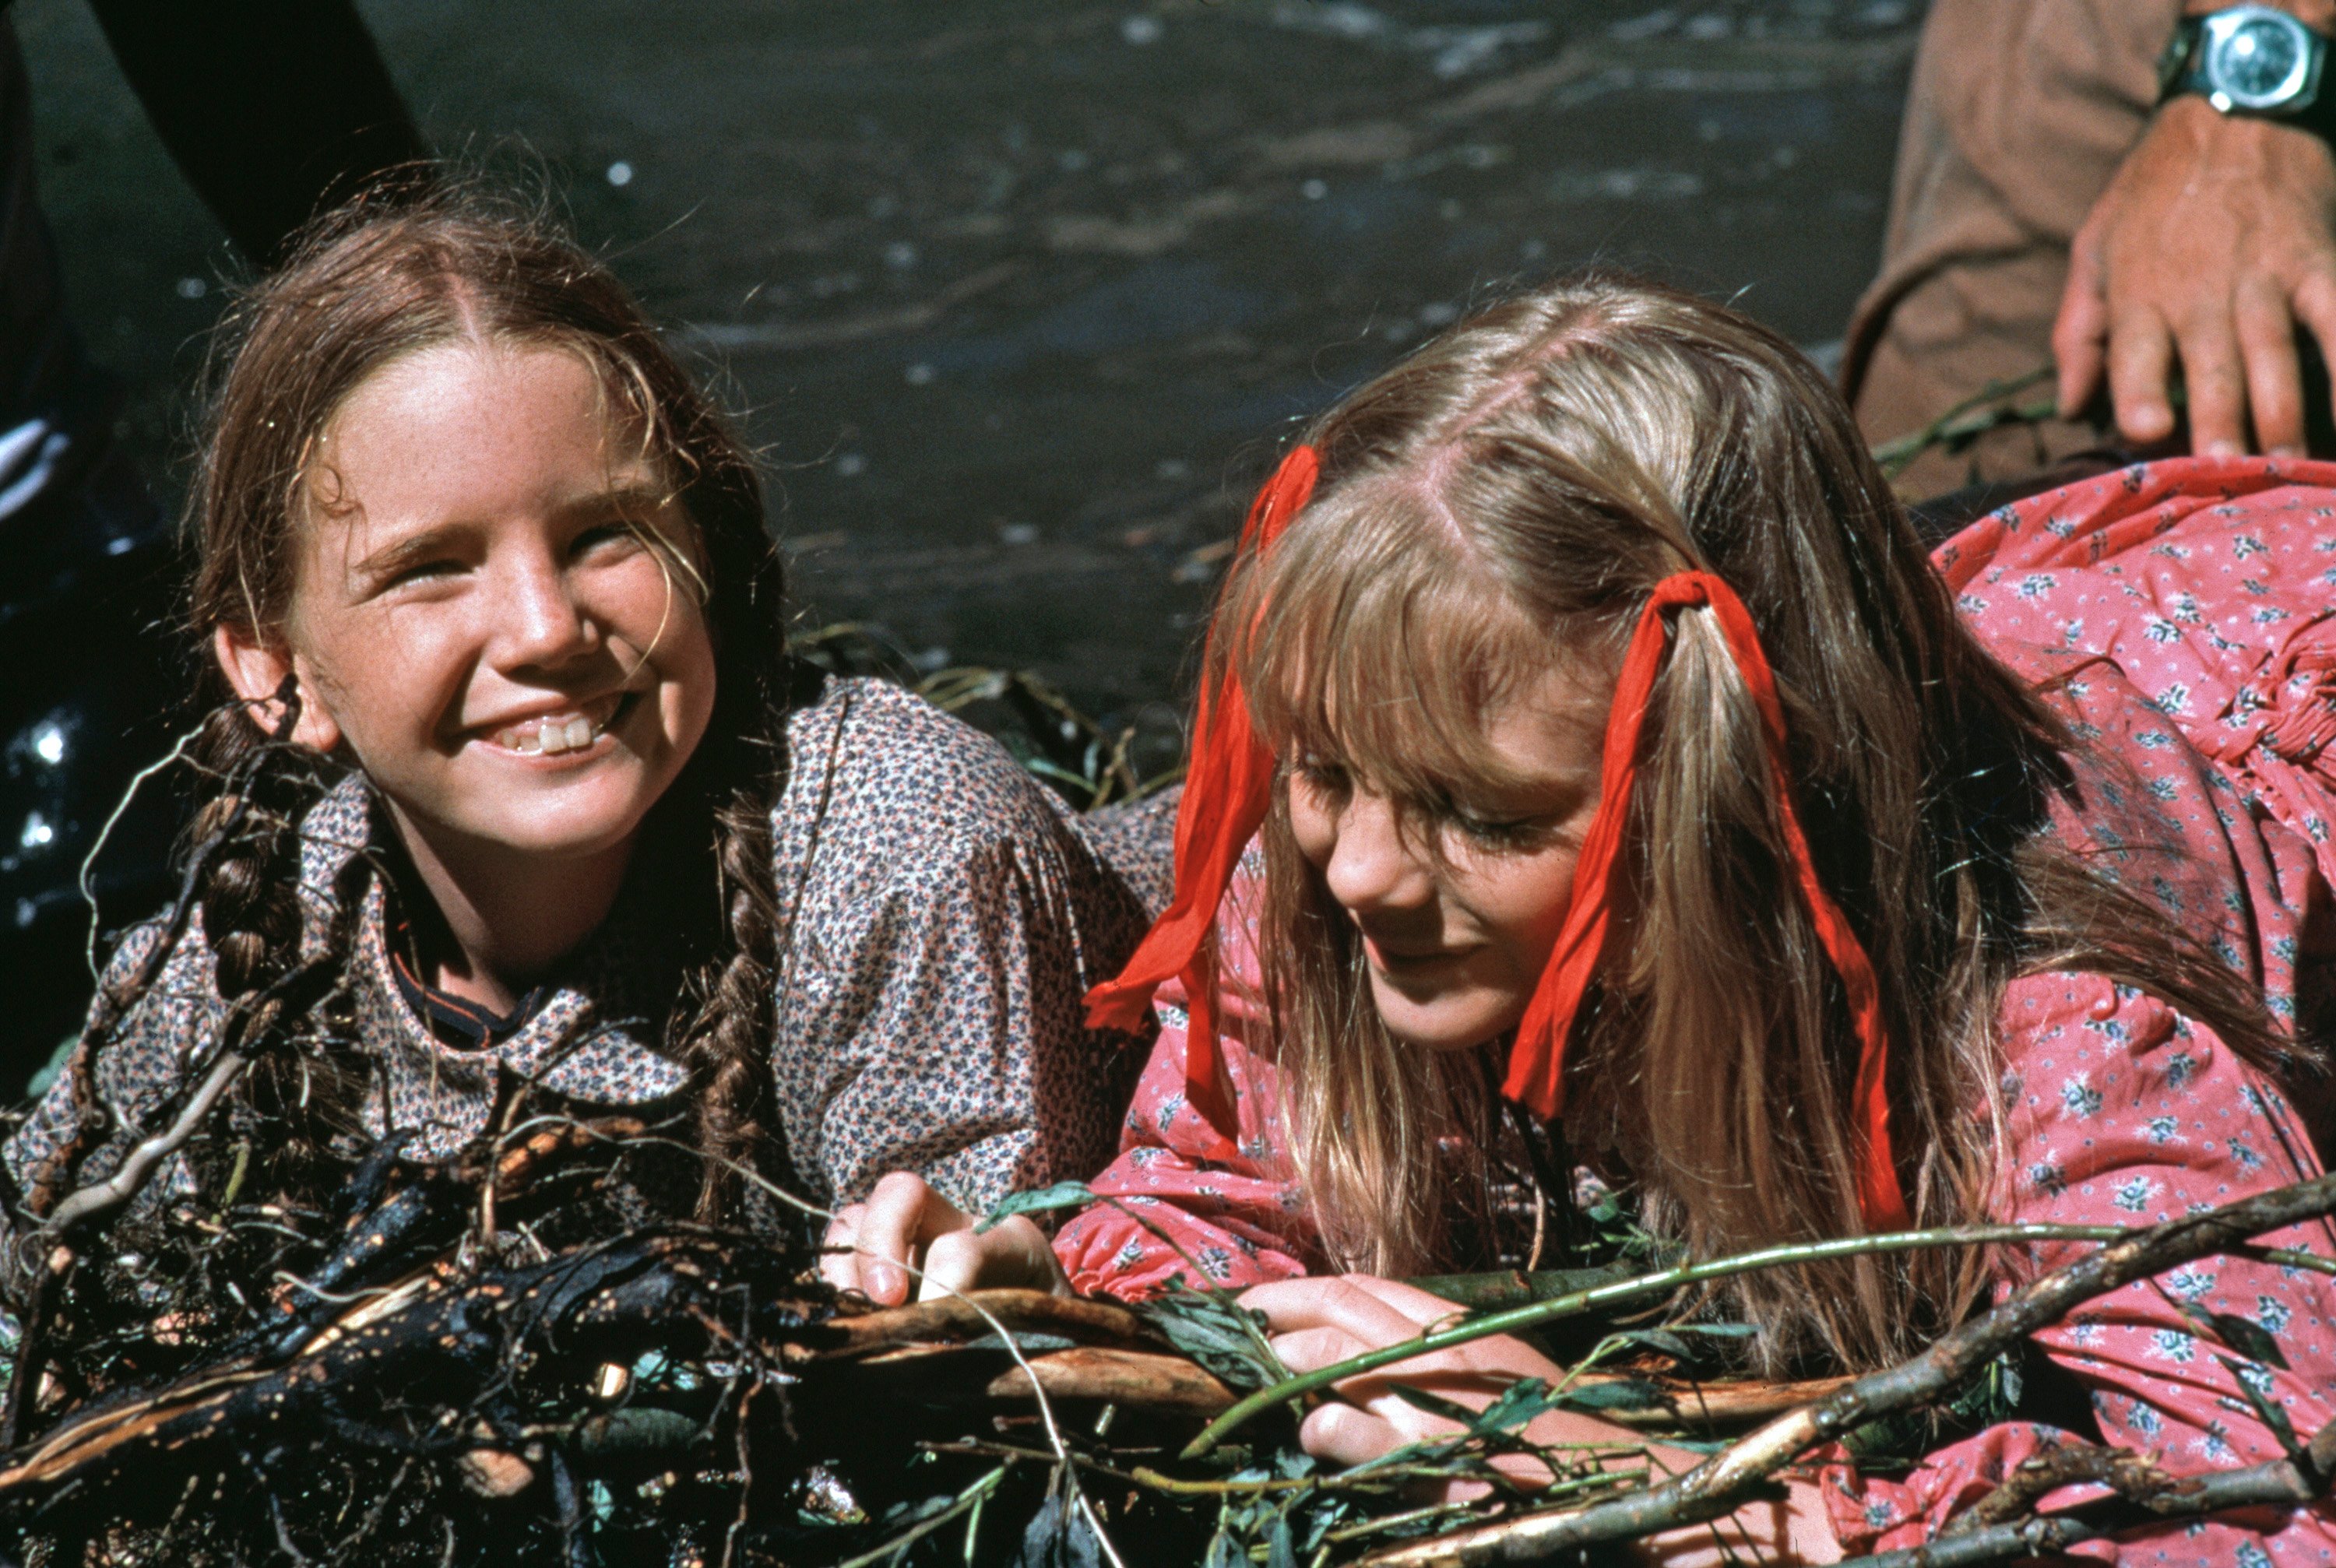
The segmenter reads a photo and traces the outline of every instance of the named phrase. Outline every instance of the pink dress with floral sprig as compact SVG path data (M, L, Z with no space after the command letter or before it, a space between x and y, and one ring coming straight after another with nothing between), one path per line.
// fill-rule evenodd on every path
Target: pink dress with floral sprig
M2261 986L2282 1020L2322 995L2336 961L2336 463L2192 459L2127 469L1992 512L1941 548L1935 558L1967 621L2009 666L2043 686L2092 751L2078 765L2079 797L2055 809L2055 830L2130 891L2156 901ZM2046 973L2011 983L2000 1009L2005 1154L1992 1211L2001 1220L2145 1225L2321 1174L2313 1142L2284 1096L2212 1032L2152 997L2086 973ZM2236 1380L2246 1378L2306 1439L2336 1414L2336 1280L2292 1268L2212 1257L2099 1299L2035 1338L2088 1392L2101 1434L2182 1474L2254 1464L2282 1452ZM1220 1044L1237 1094L1239 1159L1212 1163L1201 1156L1215 1142L1183 1101L1183 998L1169 988L1158 998L1163 1030L1128 1117L1120 1157L1094 1184L1114 1201L1083 1212L1057 1236L1056 1252L1079 1290L1134 1298L1185 1277L1235 1287L1320 1270L1300 1193L1279 1174L1274 1068L1245 1049L1249 1008L1231 998ZM2061 1432L2016 1420L1941 1447L1898 1477L1864 1476L1845 1462L1821 1471L1832 1521L1844 1552L1861 1553L1921 1544ZM2336 1562L2336 1513L2324 1506L2155 1525L2078 1550L2125 1563L2231 1565ZM2287 1368L2256 1366L2205 1338L2178 1304L2254 1320L2278 1343ZM1252 879L1238 883L1219 926L1229 975L1253 984ZM2039 1245L2008 1259L2000 1290L2088 1251L2088 1244ZM2319 1222L2266 1236L2266 1243L2336 1257L2336 1228Z

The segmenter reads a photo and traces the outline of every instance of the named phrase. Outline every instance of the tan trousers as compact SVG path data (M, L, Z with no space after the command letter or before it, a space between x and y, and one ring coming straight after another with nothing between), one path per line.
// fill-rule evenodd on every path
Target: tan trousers
M2156 93L2155 64L2181 10L2181 0L1933 0L1912 73L1881 273L1858 304L1846 336L1842 380L1868 437L1879 443L1923 427L1959 400L2050 363L2050 340L2074 234L2142 130ZM1986 435L1972 451L1952 459L1935 452L1900 478L1903 492L1919 496L1980 480L2010 478L2099 441L2091 427L2055 422L2035 429L2010 428ZM2023 396L2049 397L2049 384Z

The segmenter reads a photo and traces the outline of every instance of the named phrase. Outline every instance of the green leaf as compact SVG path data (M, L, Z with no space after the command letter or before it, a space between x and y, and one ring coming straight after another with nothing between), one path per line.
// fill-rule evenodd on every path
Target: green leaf
M1263 1340L1264 1315L1237 1306L1228 1300L1180 1287L1134 1308L1168 1344L1234 1388L1260 1388L1283 1380L1284 1371L1271 1357Z
M1681 1335L1671 1329L1623 1330L1617 1332L1614 1337L1626 1344L1641 1346L1655 1349L1684 1362L1694 1360L1695 1351Z
M2234 1382L2258 1417L2281 1444L2283 1451L2292 1457L2300 1453L2302 1446L2283 1407L2254 1387L2244 1375L2242 1367L2229 1359L2218 1356L2216 1359L2230 1372Z
M1275 1517L1268 1537L1268 1550L1266 1568L1299 1568L1286 1514Z
M1479 1413L1451 1400L1409 1385L1396 1384L1391 1386L1391 1391L1406 1403L1423 1411L1454 1422L1465 1429L1474 1429Z
M1024 1214L1084 1206L1095 1201L1091 1189L1084 1182L1066 1181L1044 1188L1008 1194L974 1226L976 1233L984 1233L1007 1219Z
M1026 1329L1012 1332L1010 1346L1007 1336L994 1332L966 1342L960 1349L968 1351L988 1349L1011 1352L1017 1349L1026 1356L1055 1352L1076 1348L1077 1341L1063 1336Z
M1637 1379L1623 1379L1611 1382L1596 1383L1561 1390L1553 1397L1561 1405L1578 1410L1639 1409L1657 1407L1664 1401L1661 1390L1652 1383Z
M1514 1431L1557 1407L1558 1402L1551 1394L1546 1380L1529 1378L1510 1385L1501 1395L1469 1424L1472 1436L1481 1436Z
M2253 1320L2234 1314L2216 1312L2201 1314L2220 1341L2252 1360L2284 1370L2289 1368L2282 1351L2273 1335Z

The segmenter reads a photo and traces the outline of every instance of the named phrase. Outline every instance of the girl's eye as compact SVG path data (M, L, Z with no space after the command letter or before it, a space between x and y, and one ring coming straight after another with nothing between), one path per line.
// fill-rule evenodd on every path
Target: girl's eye
M1300 781L1310 790L1319 794L1338 795L1348 793L1350 786L1349 775L1345 768L1336 764L1315 761L1299 763L1293 770Z
M1447 820L1472 844L1486 850L1513 852L1530 848L1537 842L1546 830L1546 824L1537 818L1492 819L1455 811L1448 813Z
M571 543L571 553L579 557L621 548L639 548L643 542L638 530L631 525L620 522L596 526L581 531Z
M462 570L462 563L449 557L410 562L401 567L384 582L384 588L392 589L453 575Z

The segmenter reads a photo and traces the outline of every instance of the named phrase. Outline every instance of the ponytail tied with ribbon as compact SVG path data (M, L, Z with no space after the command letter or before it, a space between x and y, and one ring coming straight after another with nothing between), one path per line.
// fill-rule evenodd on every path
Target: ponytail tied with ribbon
M1794 801L1785 723L1772 670L1745 604L1723 579L1708 572L1687 570L1658 582L1641 612L1624 657L1604 740L1601 797L1579 857L1566 920L1516 1035L1503 1093L1547 1121L1562 1111L1565 1054L1582 1004L1611 933L1612 883L1629 814L1650 696L1671 643L1666 611L1708 607L1757 708L1786 846L1797 887L1828 959L1841 979L1860 1049L1854 1094L1859 1211L1868 1232L1904 1228L1912 1222L1897 1175L1888 1116L1889 1045L1877 979L1862 942L1819 881ZM1180 976L1189 1000L1185 1099L1219 1134L1210 1157L1231 1157L1238 1123L1219 1068L1213 925L1243 851L1263 823L1270 800L1275 759L1253 734L1243 688L1229 668L1202 700L1175 834L1173 900L1119 976L1087 993L1089 1026L1134 1030L1162 981ZM1256 499L1241 535L1245 554L1266 548L1311 497L1319 468L1312 447L1294 448Z
M1622 663L1605 735L1600 804L1582 842L1566 920L1516 1035L1503 1093L1547 1121L1562 1108L1564 1058L1573 1026L1610 933L1611 891L1639 765L1639 746L1651 690L1670 644L1666 610L1708 606L1757 709L1782 830L1796 885L1823 948L1841 980L1860 1047L1852 1105L1857 1130L1857 1186L1861 1217L1869 1232L1904 1228L1912 1222L1899 1182L1889 1127L1887 1092L1889 1046L1876 977L1868 956L1842 911L1821 885L1794 800L1785 722L1772 671L1747 607L1723 579L1710 573L1688 570L1658 582L1640 617Z

